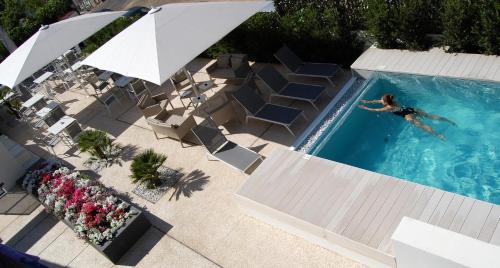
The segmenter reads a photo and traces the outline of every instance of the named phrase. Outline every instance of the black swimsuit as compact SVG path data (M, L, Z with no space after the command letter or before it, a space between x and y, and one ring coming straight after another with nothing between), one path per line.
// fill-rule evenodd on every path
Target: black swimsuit
M403 117L407 116L405 115L417 114L416 110L413 108L408 107L404 107L397 111L393 112L393 114Z

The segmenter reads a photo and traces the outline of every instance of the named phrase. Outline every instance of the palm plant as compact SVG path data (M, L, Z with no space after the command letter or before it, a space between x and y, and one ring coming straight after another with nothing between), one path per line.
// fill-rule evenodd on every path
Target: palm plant
M107 159L108 157L105 152L112 144L111 140L105 132L98 130L85 130L81 135L78 141L78 146L81 152L89 152L93 156L99 159Z
M131 165L131 169L132 175L130 176L133 183L144 183L147 188L153 188L159 185L159 175L158 168L161 167L167 158L165 155L156 153L152 149L148 149L135 157Z

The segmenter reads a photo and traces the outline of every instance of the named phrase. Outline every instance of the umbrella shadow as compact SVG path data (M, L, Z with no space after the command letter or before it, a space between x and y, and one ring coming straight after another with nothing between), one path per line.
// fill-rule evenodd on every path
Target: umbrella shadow
M177 183L174 187L174 191L170 197L169 201L175 198L175 200L179 200L180 197L183 196L190 198L194 192L199 191L203 191L204 187L209 181L210 176L207 176L202 170L196 169L188 174Z

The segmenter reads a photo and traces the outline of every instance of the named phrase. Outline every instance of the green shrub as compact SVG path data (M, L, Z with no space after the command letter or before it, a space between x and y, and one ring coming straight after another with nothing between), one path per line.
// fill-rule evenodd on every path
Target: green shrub
M398 18L399 16L397 3L393 1L379 0L368 0L367 3L366 18L367 30L374 38L380 48L401 48L402 44L398 40L399 25Z
M484 0L484 6L481 7L481 27L482 31L480 35L479 44L483 53L489 54L493 54L500 55L500 2L497 0Z
M81 51L85 54L90 54L96 50L105 43L111 39L138 19L141 16L135 16L133 17L121 17L116 20L100 30L96 33L84 41L84 47Z
M130 176L133 183L138 183L145 184L149 188L154 188L159 185L160 181L159 175L158 168L162 166L165 161L168 158L164 155L156 153L151 149L149 149L138 155L134 158L131 165L131 169L132 175Z
M112 146L112 140L108 137L107 133L99 130L85 130L80 136L78 141L78 145L79 149L83 152L88 152L94 157L98 159L107 159L108 157L105 152Z
M448 52L456 52L477 53L479 50L478 40L480 40L479 27L480 29L480 14L479 1L469 0L444 0L443 5L443 15L442 13L443 26L444 44L449 47Z
M404 48L415 50L420 50L428 48L430 44L426 39L426 34L432 33L434 24L431 16L433 13L433 7L430 0L404 0L400 2L399 11L399 19L397 35L401 41Z

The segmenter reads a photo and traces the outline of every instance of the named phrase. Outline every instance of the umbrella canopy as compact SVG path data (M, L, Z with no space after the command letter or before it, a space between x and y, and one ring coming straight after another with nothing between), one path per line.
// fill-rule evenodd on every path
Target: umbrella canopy
M82 63L104 70L112 71L126 76L138 78L160 85L168 79L176 72L201 53L255 13L272 5L270 1L251 1L243 2L232 1L228 2L206 2L167 4L160 7L151 9L149 13L121 32L85 59Z
M48 64L68 50L87 38L125 13L121 11L119 12L112 12L92 13L74 17L52 24L41 27L39 31L32 36L0 64L0 83L12 88L37 71Z

